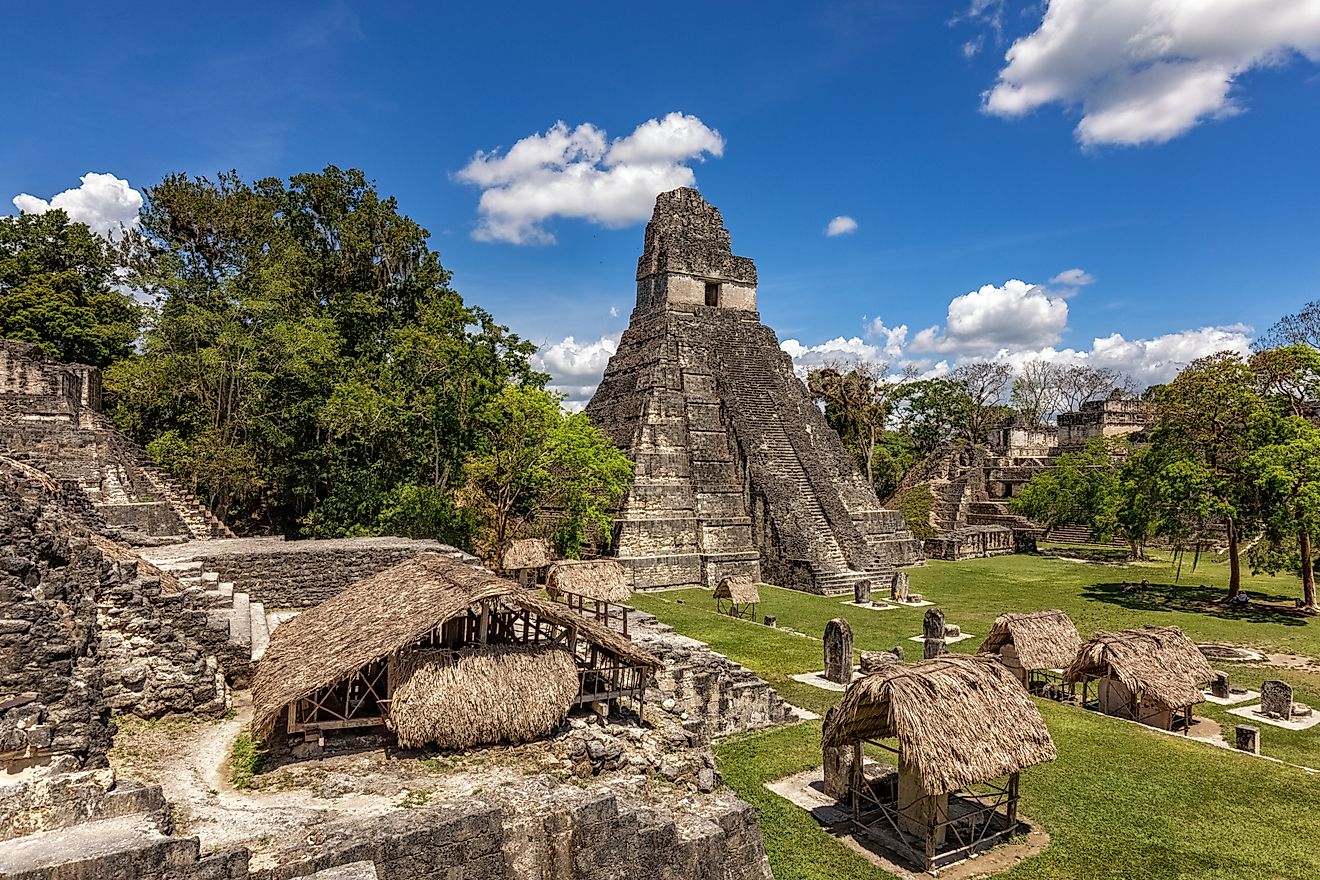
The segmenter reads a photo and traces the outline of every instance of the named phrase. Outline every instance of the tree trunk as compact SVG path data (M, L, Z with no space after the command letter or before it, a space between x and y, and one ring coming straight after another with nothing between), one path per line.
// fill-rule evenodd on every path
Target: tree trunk
M1299 532L1299 552L1301 563L1301 572L1303 587L1303 610L1308 613L1316 613L1320 610L1317 606L1314 565L1312 557L1311 539L1306 527L1302 526Z
M1227 526L1229 562L1230 570L1229 586L1226 601L1231 601L1237 597L1241 588L1241 574L1240 555L1236 525L1232 518L1228 518L1226 522Z

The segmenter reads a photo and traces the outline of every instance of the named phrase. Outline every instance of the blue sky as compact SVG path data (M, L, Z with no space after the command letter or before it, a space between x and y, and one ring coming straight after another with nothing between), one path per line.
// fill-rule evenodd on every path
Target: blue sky
M759 263L761 313L803 365L843 355L907 362L935 371L969 357L1092 359L1156 381L1196 354L1243 345L1251 335L1320 293L1320 0L1055 0L914 2L621 4L229 3L221 12L195 4L23 4L7 12L8 73L0 87L8 122L0 139L0 202L35 211L90 172L108 175L57 201L99 217L132 210L131 192L177 171L210 175L232 167L249 179L337 166L359 166L426 228L464 296L546 348L545 363L577 399L588 393L633 305L633 276L652 187L691 179L725 213L736 251ZM524 151L553 155L560 120L569 152L552 164L511 162L507 150L528 137ZM826 227L838 216L853 218L855 230L829 237Z

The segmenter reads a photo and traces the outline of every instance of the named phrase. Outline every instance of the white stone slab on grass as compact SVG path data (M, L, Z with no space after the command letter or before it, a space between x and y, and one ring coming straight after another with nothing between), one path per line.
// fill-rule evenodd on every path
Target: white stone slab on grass
M1299 719L1286 721L1282 719L1272 718L1259 713L1260 703L1252 706L1240 707L1228 710L1230 714L1250 720L1254 723L1259 723L1294 731L1301 731L1309 729L1320 723L1320 712L1313 711L1311 715Z
M1230 706L1256 699L1258 699L1260 695L1258 691L1250 690L1245 690L1239 693L1230 691L1230 696L1226 698L1216 697L1208 690L1203 690L1203 695L1205 700L1210 703L1223 706Z
M943 640L946 645L956 643L974 637L974 634L965 631L955 637L945 637ZM925 637L921 635L910 637L908 640L916 642L925 642Z

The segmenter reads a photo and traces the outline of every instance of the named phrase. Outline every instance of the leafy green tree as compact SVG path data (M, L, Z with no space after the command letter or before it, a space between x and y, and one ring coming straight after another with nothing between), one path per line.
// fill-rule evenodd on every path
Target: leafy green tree
M950 379L938 378L915 381L907 385L897 406L896 416L902 432L911 438L914 454L919 458L924 458L944 443L962 434L973 404L962 384Z
M479 412L475 426L481 440L464 464L468 482L464 496L482 518L483 536L478 542L483 557L492 559L535 520L553 519L557 522L553 538L559 552L575 558L586 543L609 541L611 522L607 509L619 501L631 483L632 465L606 434L591 425L583 413L567 414L554 396L540 389L506 386Z
M1241 589L1241 544L1261 523L1260 500L1247 476L1247 459L1269 436L1277 417L1259 391L1253 371L1236 353L1224 352L1197 360L1155 394L1156 423L1151 432L1153 477L1157 485L1157 531L1181 547L1192 541L1198 548L1215 524L1222 524L1226 532L1230 576L1227 599L1235 598Z
M1080 521L1088 526L1093 540L1107 542L1118 536L1126 542L1132 555L1140 559L1154 524L1148 497L1138 488L1146 484L1144 452L1134 450L1125 438L1109 439L1095 438L1081 452L1061 454L1052 467L1037 474L1010 502L1010 510L1050 528Z
M1320 428L1305 418L1291 415L1284 421L1276 441L1255 451L1247 460L1247 471L1255 487L1263 497L1263 507L1266 512L1264 534L1269 552L1258 554L1256 558L1266 570L1278 571L1281 561L1295 561L1303 583L1303 611L1314 614L1320 611L1317 606L1312 538L1320 532ZM1283 549L1290 544L1296 548L1295 557Z
M856 456L869 482L880 491L887 486L890 492L898 480L893 473L900 444L887 443L888 425L895 404L901 398L905 384L913 379L914 373L910 371L894 376L889 375L887 364L859 363L849 369L839 366L830 366L809 372L807 384L813 398L824 404L826 419Z
M140 330L144 311L127 291L114 286L115 259L107 242L90 231L85 224L70 221L65 211L56 209L40 214L0 217L0 337L35 343L47 354L60 360L104 367L129 354Z
M247 183L232 172L213 179L172 176L148 190L139 228L125 240L131 284L156 296L161 306L138 355L117 363L105 375L115 418L202 495L235 529L324 537L398 530L456 541L472 531L452 497L464 459L478 442L475 415L511 381L535 387L546 380L528 365L534 349L450 288L450 275L427 245L428 231L400 213L394 199L382 197L360 171L330 167L319 173Z

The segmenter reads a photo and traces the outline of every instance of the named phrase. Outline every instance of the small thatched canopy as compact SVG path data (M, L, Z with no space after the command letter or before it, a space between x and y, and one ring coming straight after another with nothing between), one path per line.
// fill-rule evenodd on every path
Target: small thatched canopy
M1015 647L1021 666L1028 670L1061 669L1073 662L1081 642L1077 629L1067 614L1060 610L1051 610L1027 613L1008 613L998 616L980 648L980 653L995 654L1005 645L1011 643Z
M632 593L625 580L622 566L611 558L585 561L560 561L551 566L547 579L547 589L551 594L570 593L599 601L617 603L626 601Z
M254 708L253 731L261 739L269 735L284 707L336 682L366 666L414 644L482 600L496 599L505 608L529 610L540 618L577 630L579 637L632 665L659 668L659 660L624 636L576 614L559 604L536 597L506 578L439 553L426 552L352 586L335 597L287 621L272 633L269 646L258 666L252 688Z
M1057 752L1039 710L1015 677L1001 663L988 657L946 655L908 665L893 665L854 681L848 688L834 718L824 731L824 746L834 747L858 740L897 737L903 761L914 769L927 792L938 794L955 791L1055 759Z
M562 723L578 690L579 681L573 655L561 648L529 648L510 647L463 653L454 663L449 652L414 651L400 659L400 679L391 697L390 718L399 744L407 749L433 743L442 748L465 749L479 744L527 742L547 735Z
M501 570L512 571L528 569L538 569L551 565L555 560L550 542L543 538L528 538L513 540L501 559Z
M1065 673L1064 680L1069 683L1111 675L1133 693L1175 709L1193 705L1205 700L1200 687L1215 676L1204 656L1179 627L1147 627L1116 632L1098 631L1081 646Z
M735 575L722 578L714 592L714 599L728 599L737 604L755 604L760 602L759 591L759 584L753 581L751 577L744 575Z

